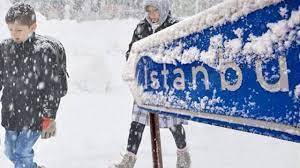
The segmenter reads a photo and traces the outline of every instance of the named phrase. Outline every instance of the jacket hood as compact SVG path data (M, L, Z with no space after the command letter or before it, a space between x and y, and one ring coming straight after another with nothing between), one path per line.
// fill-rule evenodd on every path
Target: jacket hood
M170 4L169 0L144 0L144 1L143 5L146 12L146 7L148 6L152 6L158 9L160 17L159 21L158 23L160 27L166 20L169 14L170 10ZM152 25L152 23L149 18L147 12L146 14L146 18L148 22Z

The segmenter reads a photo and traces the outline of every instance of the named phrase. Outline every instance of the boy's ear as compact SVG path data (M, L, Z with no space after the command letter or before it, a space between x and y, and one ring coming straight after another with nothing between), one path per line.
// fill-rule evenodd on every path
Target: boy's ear
M30 28L32 32L36 32L35 31L37 27L37 24L35 23L31 25Z

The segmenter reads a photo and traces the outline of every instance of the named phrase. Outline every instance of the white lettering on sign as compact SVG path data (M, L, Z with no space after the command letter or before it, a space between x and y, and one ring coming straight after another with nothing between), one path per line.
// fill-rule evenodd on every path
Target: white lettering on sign
M175 74L180 74L180 76L175 79L173 83L173 87L178 90L185 90L185 75L182 69L178 68L177 68L172 72Z
M160 74L155 70L151 71L144 67L144 80L145 84L144 88L148 88L148 76L150 72L150 85L152 89L157 89L161 88L160 81L165 90L170 88L168 81L170 80L169 75L177 75L173 82L173 87L177 90L186 90L186 75L182 69L183 68L178 68L174 69L171 73L167 68L166 64L163 64L163 68ZM281 56L279 59L279 73L278 71L280 77L278 81L274 84L268 83L263 75L263 66L262 68L263 60L256 60L255 65L255 71L257 78L257 80L261 87L267 91L272 92L278 92L280 91L285 92L289 92L289 87L287 65L285 57ZM224 62L220 61L220 74L221 86L222 90L232 91L236 91L242 86L243 78L243 74L241 69L237 63L231 62ZM191 67L192 77L191 82L192 89L196 90L198 86L197 86L199 78L198 76L200 73L203 74L203 78L201 80L205 86L205 90L210 90L210 86L209 75L207 70L204 66L195 66ZM225 78L227 70L231 69L235 71L237 77L236 82L232 83ZM160 75L163 77L162 81L157 77Z
M195 91L197 88L197 75L200 71L204 76L204 79L201 80L204 82L205 88L207 90L209 90L209 83L210 85L208 73L206 69L202 66L198 66L196 67L192 67L192 86Z
M294 92L296 98L299 99L300 99L300 84L296 86Z
M158 76L158 72L156 71L152 71L150 75L151 85L151 86L153 89L157 89L161 86L160 85L159 81L157 77Z
M166 64L163 64L163 71L162 69L161 73L164 77L164 87L167 91L169 88L169 87L167 83L168 78L169 70L166 69Z
M147 76L147 68L148 67L144 66L144 76L145 76L144 80L145 78L144 83L145 81L144 89L148 89L148 78L146 78Z
M270 92L277 92L281 91L284 92L288 92L289 90L288 76L286 58L282 56L280 57L279 58L279 71L280 77L277 83L273 84L268 84L263 76L262 67L262 60L256 60L256 69L255 69L257 77L257 80L264 89Z
M220 69L221 71L220 75L221 77L221 86L222 90L236 91L237 90L241 87L243 79L243 75L241 70L239 66L235 63L232 62L228 63L221 63ZM227 70L231 68L235 71L238 78L237 77L237 82L233 84L230 84L227 80L226 82L225 75Z

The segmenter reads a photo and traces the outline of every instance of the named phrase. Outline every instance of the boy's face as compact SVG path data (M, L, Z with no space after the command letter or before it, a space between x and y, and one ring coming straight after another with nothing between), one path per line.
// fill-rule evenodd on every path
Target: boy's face
M150 20L152 23L156 23L159 22L160 17L158 9L152 6L147 6L146 11L148 14L148 16Z
M17 43L21 43L25 41L29 38L30 34L34 32L36 28L36 23L30 26L21 24L17 22L13 22L15 23L10 23L6 24L8 25L9 32L10 30L11 38Z

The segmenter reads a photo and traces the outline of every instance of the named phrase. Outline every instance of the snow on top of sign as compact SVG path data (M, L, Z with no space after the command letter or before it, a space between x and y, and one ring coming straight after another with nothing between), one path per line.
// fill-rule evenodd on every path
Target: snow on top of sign
M242 0L244 1L238 0L228 0L215 6L196 15L182 21L157 33L139 41L133 44L132 52L138 52L152 47L157 46L162 43L166 43L174 39L186 36L192 33L212 26L216 26L224 24L226 22L232 22L237 20L241 17L246 15L258 9L264 8L266 6L276 3L280 2L282 0Z
M279 51L283 51L284 50L290 46L292 41L296 39L297 35L297 31L293 30L296 26L300 24L300 9L297 11L293 11L291 16L290 19L286 20L282 20L276 23L272 23L268 24L269 29L266 33L261 36L257 37L252 35L250 37L250 42L246 43L243 52L243 54L247 55L251 55L253 54L263 56L271 56L273 53L275 48ZM276 47L274 47L274 43Z
M222 61L230 62L237 57L243 55L248 55L244 57L247 63L251 64L255 58L259 57L262 58L267 58L274 57L274 52L277 51L281 52L289 48L292 42L300 38L299 34L299 30L300 18L300 8L296 11L292 11L291 17L288 19L281 20L275 23L270 23L267 25L269 29L268 31L260 36L255 36L251 33L247 43L243 44L243 29L239 28L233 31L238 38L228 40L224 40L225 38L220 34L214 36L210 38L210 45L207 51L203 50L201 52L198 48L194 47L184 50L181 44L175 48L165 49L164 45L159 46L159 47L156 51L153 49L143 51L138 54L141 55L147 55L151 57L155 62L162 63L171 63L175 64L177 60L178 61L184 64L190 63L199 60L214 68L218 68L218 60L221 55L223 56Z
M221 45L222 47L223 36L221 35L215 35L217 36L213 36L210 40L210 45L208 51L202 51L200 55L200 59L201 61L206 63L211 66L214 67L216 66L216 61L221 51L220 48ZM195 61L194 59L193 61Z

